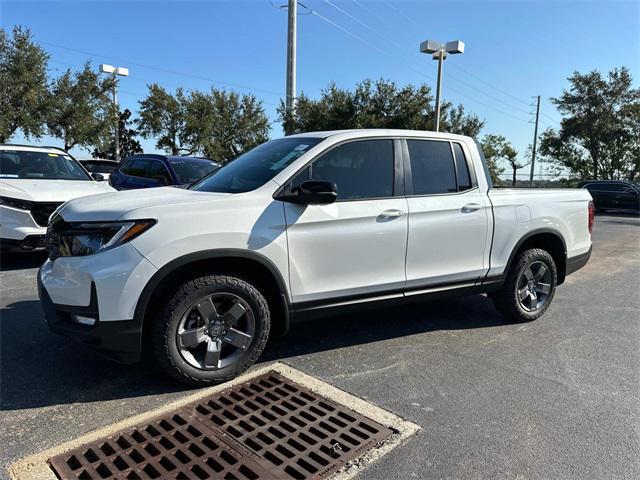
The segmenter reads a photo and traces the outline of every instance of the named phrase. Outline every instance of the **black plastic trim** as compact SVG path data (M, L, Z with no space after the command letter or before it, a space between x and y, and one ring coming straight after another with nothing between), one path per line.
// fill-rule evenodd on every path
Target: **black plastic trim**
M86 306L79 306L59 304L54 303L40 280L40 275L38 272L38 292L41 304L48 327L52 332L86 344L100 354L120 363L129 364L137 362L140 358L140 347L141 331L132 320L100 321L97 296L95 284L91 284L90 303ZM86 315L96 319L96 323L90 326L76 323L71 321L70 314Z
M293 308L288 299L288 292L285 281L276 266L265 256L256 252L238 249L215 249L195 252L176 258L159 269L148 282L144 289L137 303L134 315L134 321L142 332L144 317L150 300L155 290L167 276L182 266L194 262L218 258L240 258L253 260L258 262L269 270L275 279L282 298L284 315L283 335L288 330L290 321L293 316Z
M566 263L566 270L565 275L569 275L584 267L588 262L591 256L592 252L592 245L587 252L583 254L573 257L567 258Z
M561 233L556 230L548 228L540 228L528 232L522 237L518 241L511 251L508 261L502 275L506 276L510 270L516 254L521 247L526 241L534 236L541 234L552 234L558 237L562 241L565 262L567 257L567 249L565 240ZM483 280L484 284L489 278L488 273ZM491 249L493 250L493 239ZM563 282L559 282L558 285L562 283ZM495 216L494 218L494 224L495 222Z
M333 314L361 310L406 303L427 301L454 296L472 295L494 291L502 285L503 278L494 276L489 283L476 284L475 280L468 280L453 282L447 282L425 286L417 286L410 289L396 289L363 294L352 295L298 303L294 304L296 314L295 321L303 321L326 315L328 310Z

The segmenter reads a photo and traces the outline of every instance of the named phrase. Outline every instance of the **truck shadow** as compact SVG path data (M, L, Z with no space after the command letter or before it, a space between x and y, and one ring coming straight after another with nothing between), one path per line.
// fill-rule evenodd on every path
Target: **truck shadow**
M14 302L0 312L0 345L2 356L0 364L0 410L28 409L54 405L112 400L185 391L191 390L176 383L149 362L132 365L119 365L97 355L87 347L50 333L45 325L38 300ZM486 328L505 324L504 319L496 313L488 300L483 295L378 310L317 320L293 325L287 336L272 341L258 363L264 363L337 348L445 329L465 329Z

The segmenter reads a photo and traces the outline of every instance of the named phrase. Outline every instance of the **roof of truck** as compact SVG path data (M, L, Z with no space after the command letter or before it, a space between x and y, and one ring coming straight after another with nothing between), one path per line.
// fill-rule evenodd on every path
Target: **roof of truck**
M470 137L448 133L418 130L398 129L346 129L344 130L318 131L314 132L307 132L298 134L290 135L290 137L305 137L326 138L331 136L340 135L347 137L378 136L392 136L415 137L445 138L448 139L454 138L461 139Z

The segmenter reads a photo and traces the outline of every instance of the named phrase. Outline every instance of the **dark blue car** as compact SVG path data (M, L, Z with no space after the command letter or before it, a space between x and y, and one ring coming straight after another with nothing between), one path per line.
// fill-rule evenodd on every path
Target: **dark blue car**
M118 190L123 190L173 185L189 185L219 168L219 164L209 159L193 157L157 155L153 154L141 154L127 157L122 163L109 177L109 183Z

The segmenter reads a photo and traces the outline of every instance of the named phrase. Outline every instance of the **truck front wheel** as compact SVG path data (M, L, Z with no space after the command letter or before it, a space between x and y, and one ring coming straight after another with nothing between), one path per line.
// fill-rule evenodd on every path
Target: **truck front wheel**
M232 379L250 367L264 350L269 334L271 322L268 304L260 291L246 280L229 275L207 275L184 282L168 301L161 316L153 325L153 347L156 358L166 372L179 381L192 385L218 384Z
M501 290L490 295L497 310L508 319L515 322L525 322L534 320L542 316L549 306L554 296L557 283L557 268L551 255L545 250L535 248L520 252L508 274Z

